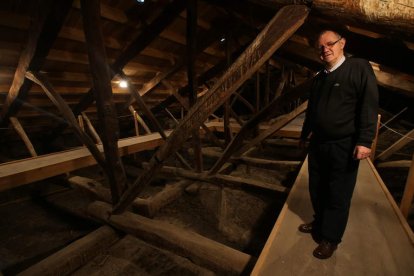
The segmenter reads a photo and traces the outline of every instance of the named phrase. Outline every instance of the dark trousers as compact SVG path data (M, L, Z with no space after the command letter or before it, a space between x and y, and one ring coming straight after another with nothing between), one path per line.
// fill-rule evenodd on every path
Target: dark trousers
M352 137L336 141L321 142L316 139L312 139L310 144L308 157L309 185L310 196L314 211L314 223L315 229L325 240L335 243L340 243L347 224L351 200L356 181L359 160L353 160L353 152L355 145Z

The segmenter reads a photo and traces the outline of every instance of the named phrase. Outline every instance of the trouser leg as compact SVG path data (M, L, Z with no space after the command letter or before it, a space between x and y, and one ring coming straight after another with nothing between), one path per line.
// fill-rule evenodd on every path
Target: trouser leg
M328 154L326 155L331 159L329 172L327 172L329 176L327 186L328 199L325 203L323 214L322 230L322 234L324 238L331 242L337 243L341 242L342 237L344 233L348 219L351 200L356 181L359 162L358 160L354 160L352 155L353 151L353 145L352 140L347 140L336 143L328 144L327 147Z
M312 141L310 145L308 157L308 164L309 186L309 191L312 205L314 212L314 225L316 230L319 231L323 220L324 208L326 204L328 194L326 189L327 185L327 176L325 172L327 164L324 160L324 155L321 151L318 143Z

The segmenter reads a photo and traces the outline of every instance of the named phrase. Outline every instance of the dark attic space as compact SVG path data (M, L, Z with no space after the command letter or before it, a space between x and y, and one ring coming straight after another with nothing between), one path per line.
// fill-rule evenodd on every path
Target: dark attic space
M230 0L226 1L210 0L2 0L0 8L0 275L364 275L414 275L414 2L410 0Z

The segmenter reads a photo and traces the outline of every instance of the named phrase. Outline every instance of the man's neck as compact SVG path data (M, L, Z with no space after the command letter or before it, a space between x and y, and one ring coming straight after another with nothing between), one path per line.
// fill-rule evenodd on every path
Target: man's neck
M334 63L330 64L326 64L325 70L328 72L332 72L338 68L345 60L345 56L343 55L339 57Z

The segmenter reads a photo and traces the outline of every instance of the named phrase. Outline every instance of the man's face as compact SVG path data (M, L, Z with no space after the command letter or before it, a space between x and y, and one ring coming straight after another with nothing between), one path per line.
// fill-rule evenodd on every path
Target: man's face
M320 58L328 67L332 67L344 54L345 39L340 37L335 33L331 31L327 31L319 37L317 46L319 51Z

